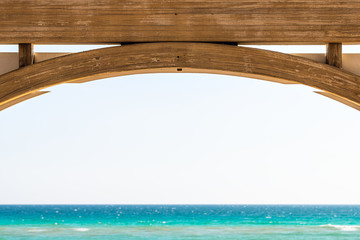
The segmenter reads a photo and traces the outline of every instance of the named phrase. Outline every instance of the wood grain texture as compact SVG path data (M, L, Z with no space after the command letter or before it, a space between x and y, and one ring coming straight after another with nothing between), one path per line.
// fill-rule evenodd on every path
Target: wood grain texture
M49 91L39 91L37 92L32 92L28 94L22 96L18 98L14 99L11 101L5 102L7 103L0 104L0 111L4 110L19 103L30 99L35 97L40 96L44 94L49 93Z
M291 43L309 42L313 43L344 42L360 42L360 0L338 1L330 0L230 0L67 0L1 0L0 5L1 12L0 31L0 43L19 43L23 42L40 43L108 43L131 42L181 41L202 42L253 42L270 43L284 42Z
M22 96L57 84L94 77L100 78L110 76L150 72L161 72L164 68L169 72L194 72L201 72L225 74L264 79L290 81L303 84L323 90L360 105L360 77L331 66L291 55L258 49L217 44L199 43L147 43L107 48L67 55L41 62L0 76L0 105Z
M4 74L11 71L15 70L19 68L19 53L13 52L8 52L6 53L0 52L0 75ZM39 62L53 58L69 54L71 53L43 53L39 52L41 53L35 53L34 56L34 63ZM360 56L359 54L359 58L360 60Z
M326 63L330 65L338 68L342 68L342 44L340 43L328 43L326 49Z
M34 63L34 55L33 44L29 43L21 43L18 48L19 50L19 66L20 68L23 67L30 65Z

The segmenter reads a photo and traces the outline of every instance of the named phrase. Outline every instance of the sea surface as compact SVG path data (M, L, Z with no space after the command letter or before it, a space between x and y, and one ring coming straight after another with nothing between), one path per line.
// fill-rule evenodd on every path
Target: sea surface
M301 239L323 240L334 239L360 239L360 206L336 206L324 205L318 206L302 205L0 205L0 240L58 240L69 239L73 240L98 239L105 240L122 239L126 240L133 239L141 240L156 239L230 239L250 239L263 240L290 239L294 240Z

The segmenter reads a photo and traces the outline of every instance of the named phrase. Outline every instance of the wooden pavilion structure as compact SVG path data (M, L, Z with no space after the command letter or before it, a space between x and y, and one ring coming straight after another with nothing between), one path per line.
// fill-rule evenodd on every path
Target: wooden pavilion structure
M249 77L289 84L295 83L307 85L319 89L319 93L360 110L360 54L342 54L342 44L360 44L360 0L221 0L51 0L0 0L0 44L19 44L19 53L0 53L0 111L27 99L46 93L43 89L62 83L79 83L112 76L140 73L157 72L173 72L216 73ZM277 52L238 46L253 44L327 44L327 54L286 54ZM34 44L114 44L118 46L70 54L50 53L36 54L33 50Z

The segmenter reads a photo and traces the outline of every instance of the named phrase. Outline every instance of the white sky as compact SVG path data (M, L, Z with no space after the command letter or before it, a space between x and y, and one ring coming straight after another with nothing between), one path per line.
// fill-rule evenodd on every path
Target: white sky
M51 93L32 99L0 112L0 204L213 204L360 204L360 156L359 152L360 118L359 111L312 92L311 88L300 85L284 85L258 80L219 75L178 73L180 74L154 74L126 76L80 84L66 84L51 88ZM1 48L1 52L12 51L11 46ZM50 47L40 46L39 51L50 51ZM305 49L290 47L290 53Z

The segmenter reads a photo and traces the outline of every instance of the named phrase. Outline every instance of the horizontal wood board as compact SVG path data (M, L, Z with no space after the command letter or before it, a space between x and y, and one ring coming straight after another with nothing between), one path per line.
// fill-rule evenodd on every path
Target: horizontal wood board
M208 42L284 43L300 42L323 43L331 42L360 43L360 0L341 1L325 0L304 0L300 1L286 0L261 0L256 1L244 0L119 0L1 0L0 5L1 18L0 25L0 43L107 43L140 42L177 41Z

